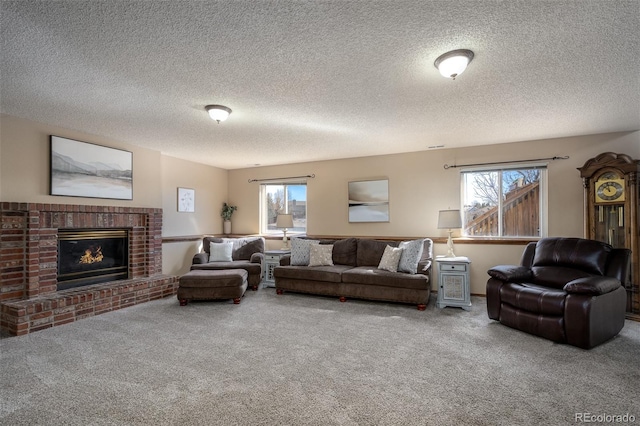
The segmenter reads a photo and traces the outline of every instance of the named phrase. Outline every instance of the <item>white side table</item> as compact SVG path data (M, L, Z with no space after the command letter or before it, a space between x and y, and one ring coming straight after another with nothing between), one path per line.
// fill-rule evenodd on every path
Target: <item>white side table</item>
M264 252L263 279L263 287L275 287L275 279L273 273L274 267L279 266L280 258L283 256L291 253L291 250L267 250Z
M471 307L470 294L470 283L469 274L471 261L466 257L437 257L436 260L438 271L438 293L436 307L443 308L447 306L458 307L469 311Z

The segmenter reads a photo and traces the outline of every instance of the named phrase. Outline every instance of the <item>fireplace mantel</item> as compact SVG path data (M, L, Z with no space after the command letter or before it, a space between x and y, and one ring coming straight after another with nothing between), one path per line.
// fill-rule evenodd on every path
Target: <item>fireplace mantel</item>
M56 325L56 308L51 308L49 315L34 320L27 318L29 309L34 311L52 305L51 300L66 299L68 290L57 291L57 239L58 229L92 228L99 229L124 228L129 229L129 279L87 286L72 292L76 299L83 299L81 315L87 316L87 298L92 299L94 305L104 306L105 298L111 298L112 303L106 310L121 309L120 297L114 298L110 289L116 289L117 294L122 295L123 288L135 287L137 292L146 288L156 296L162 297L175 293L177 277L162 276L162 209L129 207L0 202L1 227L0 232L0 277L0 302L1 308L0 327L11 334L25 334L31 331ZM65 303L65 312L60 312L60 321L69 322L69 306ZM151 299L133 297L142 301L133 303L128 297L127 306ZM164 288L159 293L153 290L157 285Z

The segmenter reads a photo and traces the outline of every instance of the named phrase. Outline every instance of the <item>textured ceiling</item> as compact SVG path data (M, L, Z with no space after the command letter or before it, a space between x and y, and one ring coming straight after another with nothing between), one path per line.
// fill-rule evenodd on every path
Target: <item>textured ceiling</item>
M449 148L640 129L640 2L607 0L543 1L441 1L411 0L379 1L16 1L1 1L1 113L89 133L163 152L168 155L228 169L425 150L439 144ZM458 48L472 49L476 55L466 72L454 81L442 78L432 64L441 53ZM219 125L209 119L203 106L216 102L234 110L229 119Z

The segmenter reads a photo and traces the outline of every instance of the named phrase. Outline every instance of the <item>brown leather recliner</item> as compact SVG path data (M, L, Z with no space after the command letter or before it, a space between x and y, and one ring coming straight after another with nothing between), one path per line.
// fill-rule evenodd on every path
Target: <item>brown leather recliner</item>
M488 271L490 278L487 283L486 293L488 314L491 319L498 320L504 325L561 343L567 343L587 350L616 336L624 326L626 303L626 291L623 285L629 275L631 251L627 249L614 249L610 245L597 241L575 238L544 238L535 243L529 243L523 253L520 266L508 265L495 266Z

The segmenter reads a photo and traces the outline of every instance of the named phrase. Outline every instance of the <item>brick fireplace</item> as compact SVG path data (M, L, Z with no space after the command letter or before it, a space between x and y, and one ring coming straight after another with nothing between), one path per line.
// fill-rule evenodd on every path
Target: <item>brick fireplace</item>
M177 287L177 277L162 275L162 209L120 207L0 202L1 227L0 233L0 327L5 334L20 335L43 329L175 294ZM58 231L62 229L88 229L128 229L128 278L64 290L57 290Z

